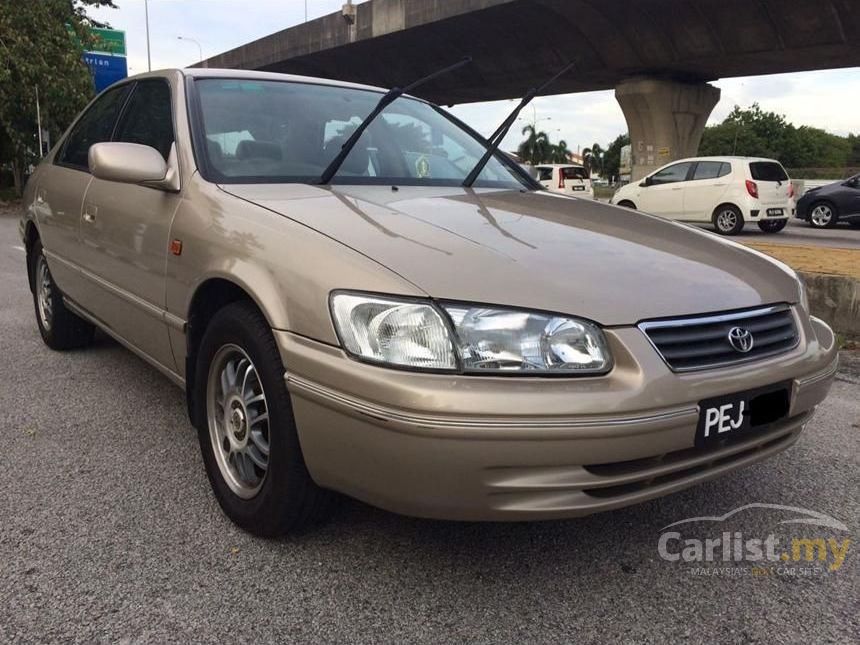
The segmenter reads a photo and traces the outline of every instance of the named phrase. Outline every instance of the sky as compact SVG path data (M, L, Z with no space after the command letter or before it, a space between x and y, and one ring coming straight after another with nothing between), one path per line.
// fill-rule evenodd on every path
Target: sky
M206 58L299 23L312 19L340 10L344 0L149 0L150 48L153 69L189 66L199 60L197 45L181 36L198 41ZM795 125L809 125L842 135L860 132L860 68L717 80L713 83L723 91L708 123L720 123L736 104L745 107L757 101L763 109L783 114ZM623 115L611 90L535 98L502 144L505 149L515 149L521 139L520 128L536 119L538 127L549 134L552 141L565 140L572 151L598 143L604 147L627 129ZM90 10L91 16L126 32L129 75L147 71L144 0L113 0L118 8ZM516 103L510 100L454 106L451 111L484 135L489 135Z

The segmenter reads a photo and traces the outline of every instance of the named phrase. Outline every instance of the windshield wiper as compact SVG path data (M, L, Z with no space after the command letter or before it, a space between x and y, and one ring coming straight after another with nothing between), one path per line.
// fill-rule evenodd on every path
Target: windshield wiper
M428 75L403 88L395 87L383 95L375 107L356 128L343 145L340 151L324 170L318 180L318 184L327 184L334 176L362 135L367 128L381 112L403 94L407 94L417 87L442 75L460 68L472 61L472 57L467 57L458 62Z
M462 183L463 187L471 187L489 160L497 151L502 141L523 108L536 96L569 70L575 66L576 62L571 62L560 71L542 85L529 90L516 107L491 136L488 140L490 144L484 154L469 173Z

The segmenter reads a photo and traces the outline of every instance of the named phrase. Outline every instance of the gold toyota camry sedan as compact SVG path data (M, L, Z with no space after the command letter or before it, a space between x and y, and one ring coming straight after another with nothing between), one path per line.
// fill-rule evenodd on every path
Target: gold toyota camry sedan
M130 78L107 89L86 108L28 180L21 226L38 328L47 346L58 351L85 347L98 327L184 388L212 489L225 513L241 527L261 535L278 535L322 515L337 491L397 513L463 520L532 520L579 516L656 498L769 457L792 445L825 397L838 365L834 333L810 313L804 287L791 269L761 254L698 230L627 209L549 193L498 151L499 136L486 140L440 108L403 92L300 76L200 69L157 72Z

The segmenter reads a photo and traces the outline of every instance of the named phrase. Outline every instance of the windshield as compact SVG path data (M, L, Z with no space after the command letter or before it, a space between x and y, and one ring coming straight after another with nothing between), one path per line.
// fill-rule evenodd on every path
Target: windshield
M203 145L197 145L198 155L205 156L204 175L218 183L241 183L316 182L355 128L373 109L382 96L378 92L333 86L287 81L218 79L201 79L194 82L199 102L200 133L204 139ZM389 184L443 186L459 186L486 150L486 146L437 107L421 101L403 97L391 104L372 123L359 139L331 183ZM490 160L475 183L476 187L522 188L527 181L495 156Z

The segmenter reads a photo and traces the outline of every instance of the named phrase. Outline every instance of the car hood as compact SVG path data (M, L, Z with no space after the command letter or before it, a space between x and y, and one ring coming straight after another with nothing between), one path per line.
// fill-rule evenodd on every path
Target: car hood
M222 185L223 190L299 222L354 249L403 277L433 298L539 309L582 316L606 325L628 325L644 319L735 309L779 302L796 302L799 293L792 270L758 253L699 230L634 211L550 193L484 189L373 186L241 185Z

